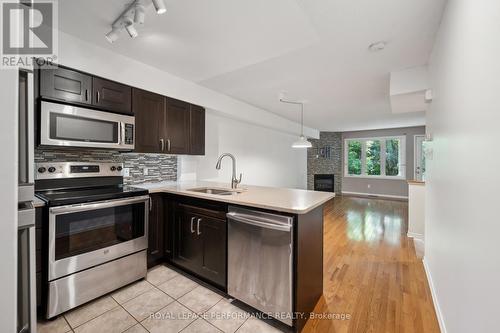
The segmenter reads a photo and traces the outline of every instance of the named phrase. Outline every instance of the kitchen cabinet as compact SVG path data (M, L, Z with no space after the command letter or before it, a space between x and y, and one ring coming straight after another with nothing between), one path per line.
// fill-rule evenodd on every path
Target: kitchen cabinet
M174 250L172 262L190 271L198 276L211 282L225 289L226 285L226 250L227 236L226 227L225 212L212 210L192 205L180 203L177 206L174 216L174 228L175 232L174 243Z
M36 277L36 303L37 307L41 306L42 302L42 294L43 288L42 279L43 273L46 273L46 270L43 265L44 261L44 252L42 251L43 245L43 231L42 227L43 225L43 221L44 207L37 207L35 210L35 248L36 250L35 255L36 267L35 271Z
M108 110L126 114L132 114L131 106L132 100L132 88L126 85L96 77L93 77L92 83L93 99L93 105Z
M167 98L165 132L166 144L166 152L173 154L189 154L190 122L190 105L189 103L171 98Z
M89 75L60 67L53 69L44 69L40 70L40 95L47 98L60 100L72 103L92 104L92 77Z
M44 69L40 70L40 94L43 98L60 100L65 102L91 105L103 110L116 112L126 114L131 114L131 94L132 88L129 86L62 67L52 69Z
M135 135L136 139L135 146L135 151L142 153L159 153L164 152L165 147L164 130L166 113L165 108L165 97L154 93L139 89L134 88L132 91L132 110L135 116Z
M190 126L189 130L190 136L190 149L189 153L193 155L205 155L205 109L199 106L195 105L191 105L190 112Z
M150 197L150 208L148 230L148 249L147 256L148 268L153 266L159 263L163 259L164 253L164 211L163 196L160 194L152 194Z
M164 96L109 80L63 67L36 71L40 78L37 90L41 99L62 101L71 104L81 104L105 111L135 115L135 151L142 153L158 153L204 155L205 151L205 108L187 102Z

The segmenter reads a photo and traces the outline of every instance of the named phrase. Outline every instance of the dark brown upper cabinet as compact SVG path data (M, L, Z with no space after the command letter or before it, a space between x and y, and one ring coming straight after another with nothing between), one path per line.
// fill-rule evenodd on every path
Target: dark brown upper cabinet
M101 108L108 110L126 114L132 114L131 105L131 101L132 87L118 83L100 78L93 77L93 102L92 104Z
M166 112L165 97L154 93L134 88L132 94L132 110L135 116L135 133L136 137L135 146L135 151L143 153L160 153L165 152L166 146L166 142L164 137L165 131L165 120Z
M190 127L190 105L189 103L171 98L167 98L166 119L165 134L167 153L176 154L189 154L190 148L189 149Z
M190 149L189 153L193 155L205 155L205 109L199 106L195 105L191 105L190 114L190 127L189 131L190 135Z
M42 97L52 98L68 102L75 103L92 104L92 76L75 71L59 67L55 69L44 69L40 71L40 93Z

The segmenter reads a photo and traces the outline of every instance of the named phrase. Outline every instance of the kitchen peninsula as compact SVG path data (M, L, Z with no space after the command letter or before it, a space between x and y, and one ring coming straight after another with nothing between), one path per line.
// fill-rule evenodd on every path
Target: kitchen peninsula
M165 261L214 286L231 296L255 308L300 332L323 292L323 205L334 197L334 193L256 186L244 186L232 190L229 184L193 181L189 182L171 182L149 183L138 185L149 191L152 200L150 213L148 261L150 267Z

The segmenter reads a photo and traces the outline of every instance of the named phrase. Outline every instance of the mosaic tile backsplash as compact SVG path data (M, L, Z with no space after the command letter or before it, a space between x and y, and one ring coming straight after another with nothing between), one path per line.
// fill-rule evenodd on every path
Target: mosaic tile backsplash
M173 181L177 180L177 157L172 155L158 154L126 153L110 150L74 149L37 148L35 151L35 163L50 162L68 162L73 161L82 162L119 162L124 163L124 168L129 168L130 172L129 177L124 177L124 183L129 184L138 184L146 182ZM148 168L148 175L144 175L144 168Z

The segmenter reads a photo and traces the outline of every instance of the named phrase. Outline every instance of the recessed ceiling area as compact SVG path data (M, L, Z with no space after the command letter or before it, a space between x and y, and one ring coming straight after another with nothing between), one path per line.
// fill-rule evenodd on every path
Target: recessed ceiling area
M392 114L390 106L389 93L389 72L427 64L446 0L360 0L356 1L342 0L166 0L167 13L155 16L150 0L146 1L146 20L143 26L137 28L139 35L134 39L123 36L111 45L104 37L113 21L132 1L66 0L59 2L59 26L62 31L222 93L296 121L299 116L298 109L279 103L278 94L284 90L288 98L307 100L304 124L322 130L356 130L421 125L425 123L425 113ZM370 51L367 46L378 41L386 42L385 48L377 52Z

